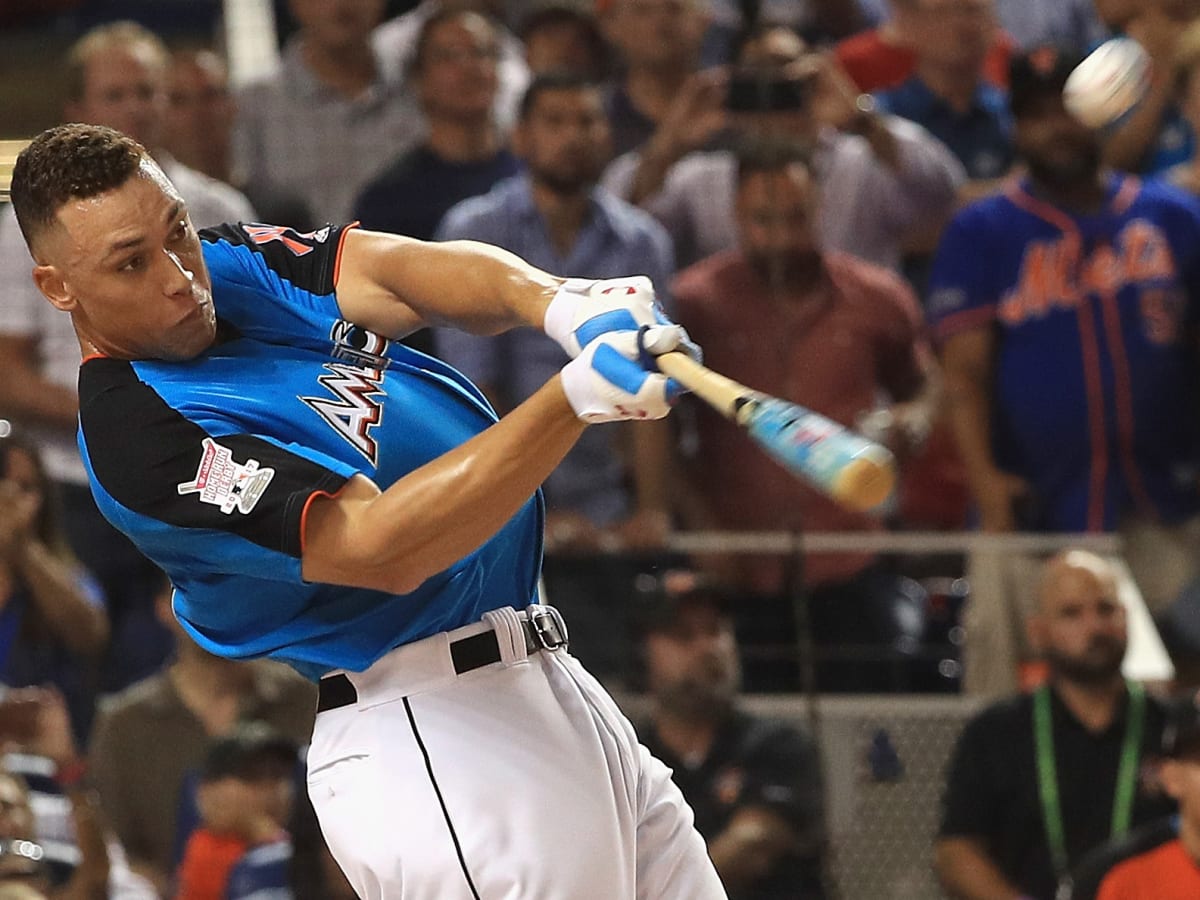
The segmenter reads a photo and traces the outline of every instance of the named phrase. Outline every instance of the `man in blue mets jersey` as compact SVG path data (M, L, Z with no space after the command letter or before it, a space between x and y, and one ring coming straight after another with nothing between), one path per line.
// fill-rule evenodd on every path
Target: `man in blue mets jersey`
M941 345L952 415L984 531L1123 531L1131 568L1152 611L1170 603L1195 571L1200 539L1200 421L1196 416L1196 326L1200 305L1200 204L1171 187L1109 172L1101 167L1101 137L1067 115L1060 90L1076 60L1047 47L1014 60L1010 89L1018 147L1029 176L960 212L943 235L932 276L929 313ZM973 605L975 653L968 652L968 686L990 653L999 669L983 676L988 694L1014 689L1012 648L1004 646L1018 617L998 613L1000 599L980 597Z
M534 605L544 511L538 487L591 421L664 417L677 389L639 348L692 350L683 332L659 314L645 278L565 282L482 243L433 244L335 226L305 234L269 225L228 225L196 235L177 192L139 144L109 129L69 124L43 133L23 152L14 169L11 199L35 261L33 279L52 305L71 314L84 358L80 372L80 443L100 507L172 578L176 614L197 644L221 656L281 659L320 683L318 714L308 758L309 789L327 841L357 892L364 898L724 897L723 891L669 770L648 755L605 691L565 652L566 626L551 608ZM573 359L540 390L499 422L477 390L454 370L396 341L425 324L456 325L483 334L523 325L545 327Z

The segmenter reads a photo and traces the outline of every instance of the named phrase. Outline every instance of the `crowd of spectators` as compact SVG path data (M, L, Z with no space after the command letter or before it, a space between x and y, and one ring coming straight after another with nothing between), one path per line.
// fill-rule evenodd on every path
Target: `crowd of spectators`
M263 242L348 221L422 240L483 240L566 278L644 275L720 372L884 440L900 461L901 489L879 516L851 513L784 473L706 406L686 399L671 419L648 427L593 426L546 484L545 593L572 625L572 649L603 681L650 697L642 739L674 768L733 898L824 897L824 798L813 736L745 713L738 691L796 691L810 679L820 691L896 691L896 658L919 659L930 598L901 560L875 553L677 553L673 531L875 531L923 529L1114 533L1186 687L1200 670L1200 435L1196 329L1200 319L1200 2L1191 0L571 0L427 0L403 9L380 0L286 0L277 73L235 85L216 32L169 30L147 4L114 4L143 23L95 13L104 3L58 3L81 33L57 66L67 95L61 119L112 126L139 139L178 188L198 229L228 221L261 222ZM41 298L11 209L0 204L0 884L15 897L350 897L304 797L302 763L315 706L313 685L278 664L223 661L196 647L172 617L170 586L97 511L75 443L77 344L68 319ZM948 892L964 898L1081 896L1160 897L1154 859L1183 871L1200 858L1200 719L1194 699L1173 706L1121 677L1127 633L1111 561L1072 551L1044 560L997 550L948 563L968 583L964 688L1000 700L967 725L952 758L935 867ZM566 362L557 344L532 331L481 339L434 327L405 340L468 374L502 415ZM1060 103L1066 73L1111 34L1134 36L1152 57L1154 75L1143 103L1104 134L1074 123ZM1040 692L1016 693L1032 659L1049 672ZM1161 780L1138 778L1161 755Z

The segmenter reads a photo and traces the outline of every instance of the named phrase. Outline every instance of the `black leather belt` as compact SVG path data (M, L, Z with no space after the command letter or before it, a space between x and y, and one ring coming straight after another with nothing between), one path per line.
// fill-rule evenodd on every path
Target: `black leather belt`
M567 646L567 631L561 616L553 607L539 605L528 608L527 617L520 621L525 636L526 652L530 654L545 649L555 649ZM499 640L494 630L487 631L451 642L449 648L455 674L460 675L502 660ZM339 673L322 678L319 682L317 712L320 713L357 703L357 691L346 674Z

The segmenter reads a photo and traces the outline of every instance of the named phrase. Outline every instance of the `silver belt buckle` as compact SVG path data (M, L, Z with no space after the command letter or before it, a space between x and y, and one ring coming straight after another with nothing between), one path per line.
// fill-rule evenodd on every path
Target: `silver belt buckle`
M532 604L527 609L528 618L536 637L542 648L549 650L554 650L567 647L569 642L568 631L561 613L554 607L542 604Z

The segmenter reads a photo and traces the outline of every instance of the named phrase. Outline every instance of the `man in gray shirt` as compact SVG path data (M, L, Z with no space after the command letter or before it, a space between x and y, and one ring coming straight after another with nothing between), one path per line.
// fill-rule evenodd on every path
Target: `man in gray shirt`
M664 224L674 240L677 261L681 268L737 244L733 205L736 162L731 150L695 152L723 128L731 128L735 142L742 135L771 135L813 146L813 165L822 189L818 228L823 250L845 252L897 271L907 243L915 234L939 228L954 208L957 191L966 179L962 166L946 148L917 124L874 113L870 97L859 95L831 58L809 53L801 39L785 27L760 28L743 44L738 63L770 76L783 76L805 82L802 104L788 108L732 113L726 110L728 75L715 69L697 74L680 94L674 109L643 149L616 159L604 176L605 187L650 211Z
M341 223L351 219L354 200L365 185L387 164L417 143L425 131L420 110L372 47L371 36L385 9L383 0L334 7L323 0L290 0L289 6L300 27L284 48L280 70L269 78L249 84L238 93L234 140L235 167L245 181L301 197L315 221Z

